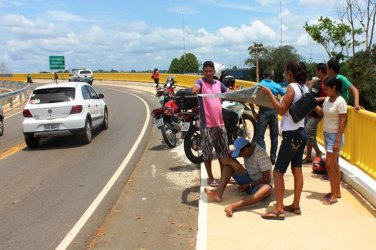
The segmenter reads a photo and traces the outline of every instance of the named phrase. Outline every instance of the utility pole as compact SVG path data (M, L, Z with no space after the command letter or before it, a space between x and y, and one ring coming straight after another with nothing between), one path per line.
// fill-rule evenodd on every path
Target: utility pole
M183 57L183 74L185 74L185 70L186 58L186 54L185 39L185 33L184 18L184 13L182 13L182 24L183 40L183 54L184 52Z

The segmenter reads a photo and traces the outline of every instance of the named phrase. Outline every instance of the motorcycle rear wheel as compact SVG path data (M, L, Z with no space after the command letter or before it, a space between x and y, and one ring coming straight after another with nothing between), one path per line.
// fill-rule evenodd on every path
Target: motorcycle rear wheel
M173 130L172 124L166 123L161 127L161 132L164 140L168 147L173 148L176 146L177 140L176 134Z
M201 136L199 128L195 126L191 126L191 127L187 133L184 140L184 149L186 157L193 163L198 164L202 163L203 161L203 157L201 143Z

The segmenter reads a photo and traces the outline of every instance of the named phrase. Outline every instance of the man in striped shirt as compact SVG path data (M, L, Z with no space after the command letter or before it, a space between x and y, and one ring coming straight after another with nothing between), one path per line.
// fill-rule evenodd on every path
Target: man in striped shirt
M211 190L207 187L204 190L210 200L217 202L222 202L222 196L229 180L232 176L239 185L238 191L247 193L249 195L240 200L227 205L224 209L227 216L231 217L234 211L244 207L252 205L264 199L269 196L272 190L271 181L271 169L272 167L270 159L265 150L255 143L251 143L245 138L240 137L235 140L234 145L235 149L232 153L230 159L224 167L218 188ZM244 167L235 159L240 156L244 158Z

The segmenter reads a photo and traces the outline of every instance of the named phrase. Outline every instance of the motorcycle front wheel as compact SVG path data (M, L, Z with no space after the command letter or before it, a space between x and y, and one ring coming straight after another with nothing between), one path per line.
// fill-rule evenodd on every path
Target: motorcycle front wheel
M195 126L191 126L191 127L188 131L184 139L184 149L186 157L193 163L198 164L202 163L203 162L203 158L201 144L201 136L199 128Z
M173 130L173 128L171 124L169 123L165 123L161 128L161 132L164 140L168 147L173 148L176 146L177 140L176 134Z
M237 133L237 134L239 137L243 137L249 140L250 141L254 141L255 137L256 122L254 118L251 116L247 114L242 114L241 121L238 128Z

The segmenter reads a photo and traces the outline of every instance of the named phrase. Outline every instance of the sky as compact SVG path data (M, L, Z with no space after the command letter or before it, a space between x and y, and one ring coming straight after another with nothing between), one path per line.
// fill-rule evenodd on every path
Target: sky
M326 62L328 57L323 47L312 40L302 26L307 22L312 25L321 16L337 18L337 8L339 0L257 0L253 1L233 0L183 0L179 1L167 0L110 0L104 1L90 0L0 0L0 64L10 73L34 73L42 71L49 71L49 56L64 56L66 69L86 67L95 70L102 70L137 71L151 70L156 67L162 70L167 70L172 60L180 57L185 53L193 53L201 63L210 60L223 64L230 69L234 66L240 68L247 67L243 64L248 57L248 47L255 42L268 46L292 45L307 62Z

